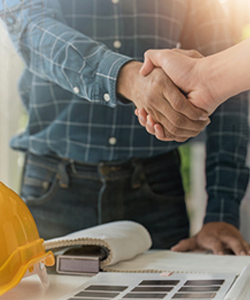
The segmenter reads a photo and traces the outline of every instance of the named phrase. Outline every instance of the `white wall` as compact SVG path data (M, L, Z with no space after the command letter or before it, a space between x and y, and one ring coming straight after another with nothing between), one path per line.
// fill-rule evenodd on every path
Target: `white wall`
M205 144L202 142L196 142L191 145L191 150L190 161L191 159L190 168L190 186L191 184L190 192L189 207L189 211L191 218L190 227L190 231L191 235L195 234L201 229L203 222L206 206L207 196L205 188L206 183L205 174Z
M240 228L243 235L249 244L250 244L250 182L249 180L248 188L246 192L245 196L241 204L241 226ZM249 145L248 156L248 166L250 166L250 147Z
M17 133L21 123L19 122L22 112L21 103L17 91L17 83L23 68L22 62L16 53L11 43L2 23L0 23L0 167L0 180L13 189L18 192L20 175L21 168L17 165L21 163L22 157L16 151L12 151L9 146L9 141L12 136Z

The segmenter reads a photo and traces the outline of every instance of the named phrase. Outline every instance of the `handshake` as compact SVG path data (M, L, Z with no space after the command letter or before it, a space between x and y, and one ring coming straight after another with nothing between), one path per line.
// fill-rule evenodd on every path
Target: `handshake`
M209 116L220 104L226 100L220 91L219 78L216 78L216 72L210 71L209 61L198 52L194 50L186 50L175 49L171 50L148 50L145 54L145 60L143 64L139 62L135 61L130 62L121 69L118 79L117 89L118 93L135 103L136 108L135 112L141 125L144 126L149 133L155 135L159 140L184 142L189 138L198 135L210 122Z

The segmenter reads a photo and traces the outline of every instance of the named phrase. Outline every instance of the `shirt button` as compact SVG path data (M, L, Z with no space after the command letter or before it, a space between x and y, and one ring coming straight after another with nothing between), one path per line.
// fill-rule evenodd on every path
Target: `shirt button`
M106 92L103 96L104 100L107 102L111 101L110 100L110 95L107 93Z
M119 3L119 0L111 0L113 4L115 4Z
M117 141L118 140L114 137L110 137L109 140L109 144L111 145L115 145Z
M76 85L73 89L74 93L79 94L80 91L78 87Z
M116 40L116 42L115 40L113 44L114 48L118 49L121 48L122 45L120 41L118 40Z

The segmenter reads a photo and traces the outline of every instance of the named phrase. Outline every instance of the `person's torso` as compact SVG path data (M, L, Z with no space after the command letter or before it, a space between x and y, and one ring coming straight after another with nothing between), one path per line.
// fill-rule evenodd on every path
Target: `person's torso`
M168 151L178 146L176 142L161 142L147 132L139 123L134 113L134 108L133 104L125 105L118 103L116 107L112 108L96 103L91 103L64 89L58 85L40 78L26 70L20 84L21 96L29 114L29 121L27 129L24 134L13 140L12 146L41 154L55 154L81 161L120 160L124 160L134 156L144 157ZM141 0L121 0L117 1L111 0L60 0L59 2L67 25L96 41L103 43L111 50L128 56L142 62L144 52L149 49L175 48L179 42L185 21L189 1L183 0L167 0L163 1ZM44 103L51 103L51 107L44 108ZM63 128L62 124L67 124Z

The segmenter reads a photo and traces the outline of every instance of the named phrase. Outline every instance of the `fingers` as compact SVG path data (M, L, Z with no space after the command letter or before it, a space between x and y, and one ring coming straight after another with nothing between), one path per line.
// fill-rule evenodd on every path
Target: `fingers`
M160 59L160 51L164 51L162 50L149 50L144 53L144 62L142 67L141 68L139 73L144 76L148 75L154 68L156 66L160 67L161 62Z
M197 121L191 120L184 115L174 110L170 104L167 101L163 103L159 103L158 106L159 110L157 116L157 123L160 123L164 128L166 130L171 134L174 136L187 137L191 137L195 136L203 130L210 122L209 118L205 121ZM155 119L154 115L152 119Z
M185 142L188 138L193 137L199 134L201 130L210 123L210 120L196 124L196 122L188 120L183 122L182 117L175 117L170 114L170 118L166 118L164 114L158 114L159 123L155 123L152 117L146 113L147 112L143 109L138 110L138 116L140 124L145 127L148 133L155 135L157 139L164 141L172 141L174 140L178 142ZM190 121L193 124L190 127Z
M203 248L210 250L215 254L218 255L223 255L224 253L224 248L222 242L217 238L213 236L206 236L201 243L198 244Z
M165 98L169 103L174 111L179 113L183 115L187 118L191 120L198 121L207 121L208 119L208 113L205 111L195 106L189 101L187 99L179 90L173 83L171 87L172 88L167 89L167 88L163 90L163 94Z
M156 138L160 140L165 141L165 137L164 130L161 124L156 123L154 127L155 131L155 134Z
M250 246L244 239L244 246L246 255L250 255Z
M148 88L149 92L140 96L138 104L139 107L145 107L145 110L140 110L136 111L139 117L140 124L145 127L148 132L155 135L159 140L183 142L189 138L197 135L211 122L208 118L208 114L204 111L192 105L171 80L160 68L154 68L151 74L146 78L149 83ZM156 128L154 122L162 125L162 129L159 124ZM152 117L147 117L148 114Z
M162 125L154 122L153 118L149 115L147 113L145 110L146 109L140 109L136 108L135 110L135 114L138 118L139 122L141 126L145 127L148 132L155 135L157 139L162 140L164 141L165 135L164 136L164 131Z
M167 56L170 52L171 51L177 52L183 55L193 58L202 58L203 56L202 54L195 50L189 50L177 49L167 50L169 49L163 50L159 50L153 49L155 50L149 50L144 53L144 63L140 70L140 74L144 76L148 75L154 68L155 67L161 67L164 61L164 54L166 58Z
M171 248L172 251L179 251L181 252L198 250L203 249L211 250L214 254L218 255L222 255L226 253L230 250L236 255L250 255L250 246L244 239L237 228L227 223L223 222L212 222L204 225L200 232L191 238L180 241L179 243Z
M156 107L159 112L174 125L180 128L184 128L195 131L203 129L207 124L208 118L208 114L204 111L197 108L190 103L187 99L171 81L170 78L167 82L168 85L162 89L163 101L157 101L157 99L151 99L151 104L152 108ZM151 114L154 119L156 118ZM162 126L164 124L161 122ZM159 120L156 121L159 122Z
M223 222L212 222L204 225L200 232L197 235L196 241L199 246L203 248L212 250L214 254L224 254L228 252L228 250L232 251L236 255L250 255L250 247L248 243L244 239L238 229L234 226L230 224Z
M162 124L162 125L164 129L165 141L174 140L178 142L183 142L187 140L187 139L198 135L205 127L210 121L209 121L205 123L193 124L192 123L193 127L192 129L190 125L190 121L186 121L181 118L177 117L166 119L165 119L164 115L160 114L159 119L159 123Z
M155 130L154 127L155 123L153 119L150 115L147 116L146 129L148 132L149 133L154 135L155 134Z
M244 240L243 242L245 250L246 255L250 255L250 247L249 243L248 243Z
M200 232L191 238L180 241L179 243L171 248L172 251L179 251L181 252L199 250L204 249L211 250L214 254L218 255L222 255L226 253L230 250L236 255L250 255L250 246L244 239L237 228L227 223L223 222L212 222L204 225Z
M249 255L250 253L250 247L248 243L243 239L235 238L237 237L226 236L222 236L222 240L225 245L225 247L231 250L235 255L240 255L238 256L245 255Z
M155 135L157 139L164 141L171 141L184 142L191 137L193 137L199 134L201 132L199 131L195 131L187 130L182 128L178 128L172 125L170 121L168 120L164 120L164 128L162 124L158 123L155 124L153 129L152 123L148 121L147 122L145 127L148 132ZM149 119L150 118L146 119L149 120Z
M136 109L135 112L135 114L138 118L140 125L146 128L147 132L154 135L159 139L164 139L165 137L163 129L161 125L160 124L156 124L151 116L146 113L145 109Z
M156 138L163 141L166 141L166 137L164 131L164 130L161 124L155 123L153 119L150 115L147 115L147 121L144 127L145 127L148 133L155 135ZM173 140L171 137L171 141Z
M147 122L143 122L143 124L140 120L140 124L146 129L148 133L155 135L155 136L158 140L165 141L173 141L174 136L170 138L170 134L169 133L169 138L167 138L164 132L164 130L161 124L157 123L155 123L151 116L148 115L147 120Z
M190 238L182 240L177 244L170 249L173 251L180 252L193 251L198 249L198 245L197 245L195 237L191 237L193 238Z
M136 108L135 113L135 114L138 118L139 122L141 126L145 127L147 122L147 115L148 115L146 111L144 110L146 109L140 109Z
M208 121L208 113L204 110L197 107L190 102L182 93L179 89L174 83L167 75L167 73L164 73L165 81L164 86L163 84L161 89L163 97L164 97L174 111L183 115L190 120L199 121ZM145 62L142 67L140 71L141 75L147 75L150 70L151 73L153 69L159 69L154 67L158 67L163 66L166 61L170 60L167 56L174 56L178 55L173 51L169 50L150 50L145 53ZM167 113L165 104L163 100L161 103L161 107L157 107L158 110L162 112L163 107L164 109L164 114ZM159 106L159 102L156 98L151 100L154 102L157 102L157 106ZM157 79L155 81L158 85ZM151 104L154 106L154 103ZM157 122L160 120L156 120Z
M218 255L222 255L226 253L229 250L233 252L236 255L240 256L245 255L249 255L250 253L250 248L248 244L248 243L243 240L230 236L223 236L219 237L208 237L203 240L202 245L205 248L211 250L214 254Z

